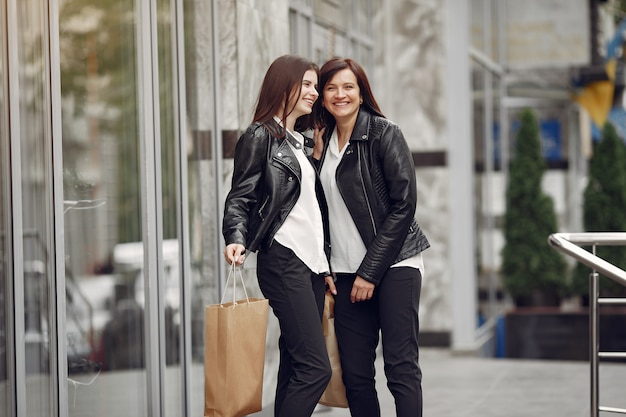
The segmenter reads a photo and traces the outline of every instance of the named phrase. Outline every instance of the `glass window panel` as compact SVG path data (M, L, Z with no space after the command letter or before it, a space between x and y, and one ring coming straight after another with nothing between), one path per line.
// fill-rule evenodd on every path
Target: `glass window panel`
M334 31L317 24L313 28L313 39L312 39L314 54L313 58L320 66L328 59L335 55L334 42Z
M501 52L500 44L504 44L506 41L506 34L504 30L505 22L500 19L501 10L505 10L505 3L497 0L490 0L491 14L491 56L494 61L500 63L504 63L506 58L505 56L501 56ZM502 30L502 37L500 32Z
M484 31L486 27L485 24L486 24L483 20L483 10L484 0L470 0L470 34L471 32L470 41L471 46L479 50L484 52Z
M72 384L69 391L69 416L109 415L122 416L146 416L146 381L144 347L144 310L145 300L142 290L143 248L141 224L141 201L138 114L136 29L135 0L59 0L62 123L63 127L63 162L66 281L68 374Z
M295 7L301 8L306 7L311 7L312 1L314 0L289 0L289 2L290 6Z
M354 1L353 4L352 9L355 16L355 21L354 30L356 34L366 34L369 32L368 29L371 13L369 13L369 1L365 0L366 1L360 0L362 1Z
M24 349L26 366L26 395L28 399L25 416L38 416L41 410L53 408L50 368L50 330L53 325L50 320L50 294L53 276L51 223L51 197L52 193L50 156L51 142L48 117L49 96L47 87L49 76L46 69L45 21L47 12L44 3L34 0L17 1L17 25L20 29L17 34L19 77L19 96L21 172L23 230L24 294L24 313L25 339L23 345L18 345L16 349Z
M342 57L349 57L353 54L349 53L352 49L350 41L346 35L342 33L335 33L335 55Z
M311 23L310 17L304 15L290 8L289 15L290 43L290 49L291 53L307 56L310 54L310 35L309 35Z
M505 57L500 57L500 52L499 43L504 40L499 31L504 23L500 21L499 16L501 8L505 7L505 3L495 0L470 0L470 43L472 47L477 49L495 62L498 62Z
M313 0L313 11L317 19L323 21L328 26L339 28L344 31L352 29L353 23L351 2L348 2L336 0ZM346 27L346 25L350 25L350 27Z

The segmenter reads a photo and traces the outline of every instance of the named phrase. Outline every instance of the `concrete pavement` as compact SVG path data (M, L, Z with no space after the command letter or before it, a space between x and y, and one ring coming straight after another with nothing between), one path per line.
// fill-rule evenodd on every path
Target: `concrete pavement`
M534 416L561 417L590 417L590 368L588 362L568 362L564 361L481 358L455 355L446 349L421 348L421 363L423 375L424 417L529 417ZM600 406L626 408L626 363L601 363L600 368ZM377 363L377 384L382 417L395 417L393 399L385 384L380 354ZM329 408L318 406L313 417L350 417L348 409Z

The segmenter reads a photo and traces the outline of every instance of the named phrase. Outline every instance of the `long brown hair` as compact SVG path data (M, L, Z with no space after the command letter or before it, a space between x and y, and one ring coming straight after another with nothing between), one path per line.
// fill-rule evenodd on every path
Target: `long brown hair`
M253 121L263 124L273 136L279 138L285 135L284 129L275 122L274 116L278 115L284 123L287 117L294 109L301 92L302 81L306 71L313 70L319 75L319 68L315 63L303 57L296 55L283 55L273 61L266 73L258 96ZM314 117L310 114L299 117L296 122L295 129L301 131L314 128ZM282 106L283 108L282 114L278 114Z
M335 57L326 62L320 69L319 78L319 86L318 90L321 96L314 104L314 116L316 124L320 126L328 126L336 124L334 118L322 105L323 97L323 93L325 86L333 77L338 72L345 69L351 70L354 74L357 80L363 102L360 106L370 113L378 116L385 117L382 112L372 92L368 78L363 68L357 62L352 59Z

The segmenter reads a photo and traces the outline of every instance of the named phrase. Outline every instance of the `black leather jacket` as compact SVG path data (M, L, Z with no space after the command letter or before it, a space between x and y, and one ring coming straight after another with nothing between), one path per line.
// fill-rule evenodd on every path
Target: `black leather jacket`
M226 245L236 243L244 245L246 249L253 252L270 246L277 231L284 222L300 195L301 177L300 165L286 139L272 137L262 124L254 123L240 136L236 146L231 190L226 197L222 230ZM321 182L316 177L316 191L324 225L325 249L328 258L330 253L328 226L328 213Z
M414 218L416 208L417 194L415 172L412 155L400 128L395 124L384 118L372 115L361 108L347 148L336 172L336 179L339 190L354 221L367 250L366 254L356 273L363 278L377 285L391 265L421 252L430 246L429 242ZM327 126L324 137L324 150L317 169L322 167L334 126Z

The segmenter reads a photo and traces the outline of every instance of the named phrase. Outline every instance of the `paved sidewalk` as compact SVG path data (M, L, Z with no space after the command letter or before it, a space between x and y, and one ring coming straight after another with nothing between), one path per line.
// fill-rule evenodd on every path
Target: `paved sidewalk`
M421 348L421 363L423 374L424 417L529 417L533 416L560 417L590 417L590 368L588 362L480 358L454 355L447 349ZM626 363L602 363L600 367L600 406L626 408ZM382 417L395 417L393 398L385 386L381 357L377 361L378 388ZM313 417L350 417L348 409L329 408L318 406Z

